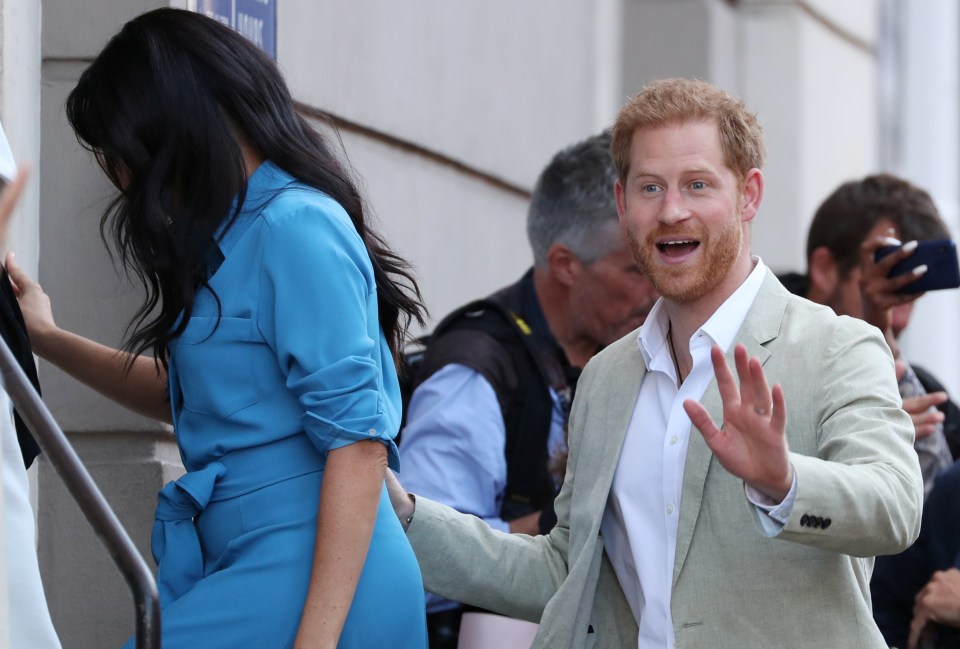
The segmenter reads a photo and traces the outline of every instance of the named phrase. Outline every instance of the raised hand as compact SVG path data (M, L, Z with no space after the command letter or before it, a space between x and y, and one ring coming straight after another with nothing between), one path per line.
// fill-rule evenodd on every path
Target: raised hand
M793 469L790 463L785 432L786 422L786 408L782 388L777 384L770 390L759 359L749 358L744 345L736 345L734 356L739 382L738 388L720 346L711 348L711 358L723 406L723 428L717 428L706 409L697 401L689 399L684 402L684 409L722 466L732 474L742 479L749 485L779 503L789 492L793 479Z
M885 235L871 238L861 244L860 257L860 285L863 309L863 319L881 330L896 357L898 353L897 345L892 331L891 308L917 300L923 293L897 293L898 289L918 279L927 270L925 266L919 266L911 273L892 278L887 276L894 265L913 254L918 245L916 241L908 242L878 262L874 260L875 251L884 246L901 244L895 237L896 231L892 228Z

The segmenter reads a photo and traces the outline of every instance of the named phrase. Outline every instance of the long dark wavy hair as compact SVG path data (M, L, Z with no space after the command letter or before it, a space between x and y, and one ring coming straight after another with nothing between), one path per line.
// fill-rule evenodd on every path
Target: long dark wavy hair
M245 198L246 174L240 142L304 183L332 197L345 209L366 246L374 268L380 324L396 358L412 319L423 324L424 309L421 295L409 267L368 224L360 191L326 140L297 111L284 80L273 61L247 39L216 21L194 12L165 8L144 13L126 24L84 72L66 102L66 115L82 145L92 151L119 193L106 210L101 221L101 234L106 242L112 239L121 264L141 280L146 296L128 327L124 349L137 354L149 351L166 366L168 341L181 333L188 322L198 289L207 285L205 260L215 233L225 218L235 219Z

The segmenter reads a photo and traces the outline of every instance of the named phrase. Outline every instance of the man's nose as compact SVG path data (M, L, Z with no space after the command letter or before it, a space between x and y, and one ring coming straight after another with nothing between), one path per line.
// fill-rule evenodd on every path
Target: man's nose
M664 198L658 220L662 223L668 225L672 225L684 220L690 216L690 212L682 192L676 189L667 189L664 194Z

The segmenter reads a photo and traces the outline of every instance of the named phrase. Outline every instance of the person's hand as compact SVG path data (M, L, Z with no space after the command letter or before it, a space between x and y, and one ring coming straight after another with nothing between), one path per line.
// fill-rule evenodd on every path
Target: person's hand
M738 344L735 349L734 358L740 384L738 389L722 350L715 344L711 350L711 357L723 406L723 429L718 429L705 408L695 400L687 399L683 405L694 426L698 429L722 466L732 474L742 479L747 484L780 503L792 487L793 468L790 463L785 433L786 419L785 399L781 386L777 385L770 389L758 358L749 358L744 346Z
M9 277L20 306L27 329L28 335L35 350L39 355L44 356L44 342L50 333L56 331L57 327L52 314L52 308L50 300L40 285L30 278L20 266L16 263L14 255L11 251L6 257L5 263Z
M883 332L896 356L896 345L891 329L891 309L895 306L915 301L923 293L896 293L898 289L918 279L927 269L925 265L919 266L911 273L891 278L887 276L894 265L913 254L918 244L915 240L905 244L879 261L875 261L875 251L881 247L901 244L894 236L895 232L891 227L886 236L878 236L867 240L861 245L860 256L860 286L862 299L864 320L877 327Z
M910 416L915 429L915 439L922 439L931 435L937 430L937 426L943 422L945 418L943 413L934 407L947 401L948 397L947 393L941 391L903 399L903 408Z
M37 283L32 281L16 263L14 259L14 254L11 252L6 255L5 263L12 286L20 304L31 341L41 342L44 333L55 328L49 299ZM8 226L17 203L25 187L29 174L29 168L20 167L15 178L6 186L0 195L0 248L5 246Z
M924 630L931 621L953 627L960 627L960 570L952 568L945 571L937 571L915 598L914 616L911 623L908 645L909 649L916 649Z
M387 468L385 471L385 480L390 500L395 512L405 531L408 527L415 510L415 502L411 495L405 490L391 469Z
M939 391L903 399L902 407L910 416L915 429L915 439L922 439L934 433L945 418L944 414L935 407L947 401L948 397L947 392ZM907 363L901 359L896 359L895 364L895 369L897 381L901 380L907 369Z

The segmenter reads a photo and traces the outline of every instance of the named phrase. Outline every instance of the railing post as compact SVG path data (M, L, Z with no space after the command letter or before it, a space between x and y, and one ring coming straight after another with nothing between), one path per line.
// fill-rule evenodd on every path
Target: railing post
M0 340L0 385L9 395L21 417L34 434L48 461L60 477L126 580L134 595L136 607L136 649L160 649L160 608L158 591L153 575L64 434L36 392L4 341ZM1 566L6 570L5 560Z

